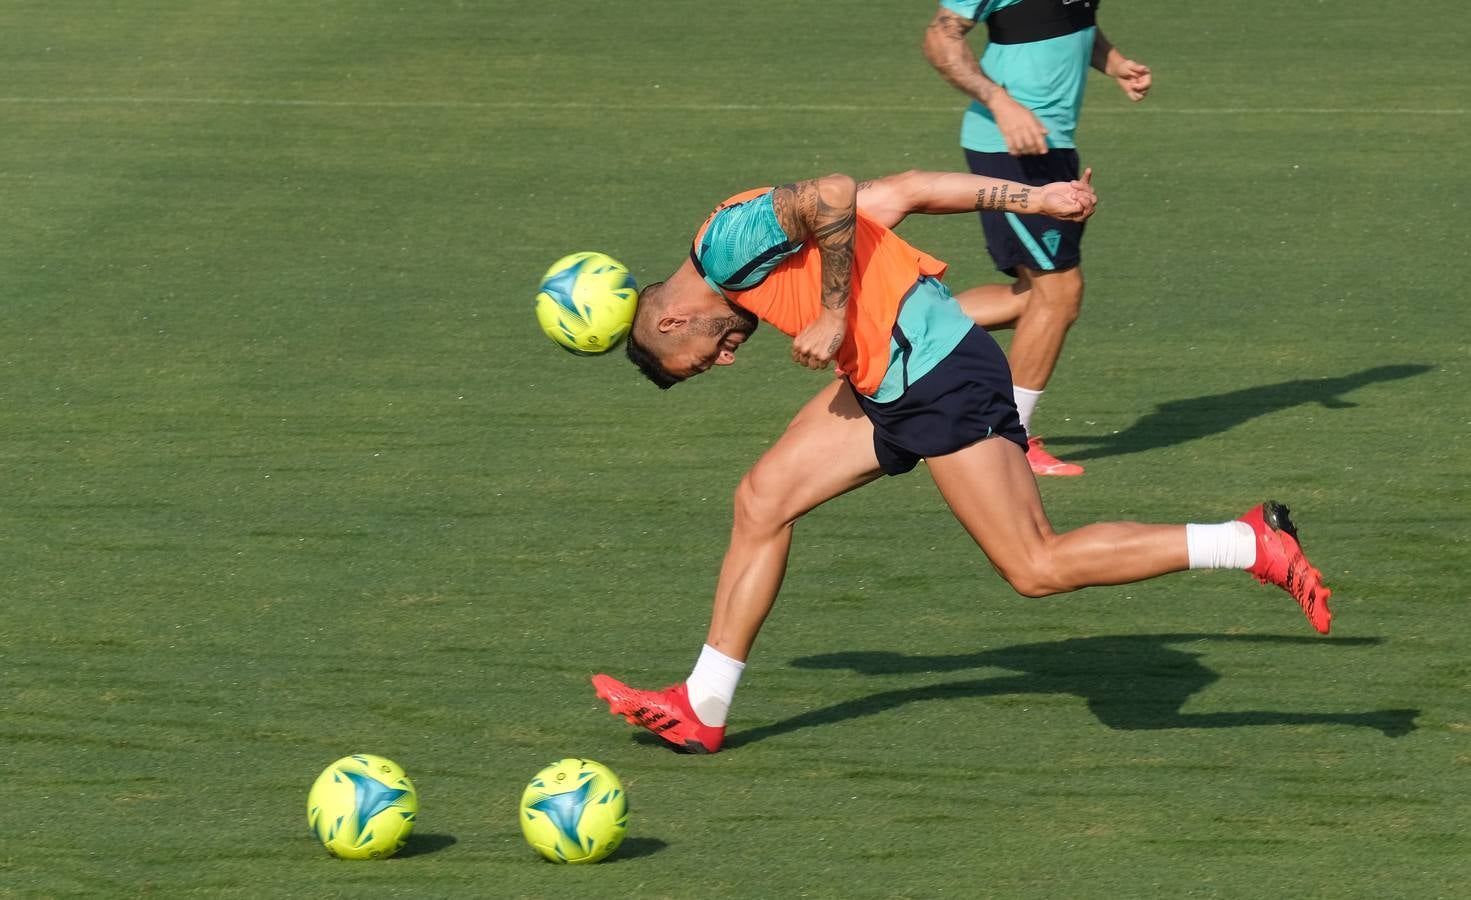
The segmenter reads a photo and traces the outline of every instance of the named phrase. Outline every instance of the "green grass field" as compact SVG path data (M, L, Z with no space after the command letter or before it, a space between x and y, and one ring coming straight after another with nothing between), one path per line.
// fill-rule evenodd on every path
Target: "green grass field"
M649 687L682 679L699 651L737 479L824 378L791 365L781 335L763 329L733 368L662 394L620 358L575 359L552 348L530 316L533 286L551 260L580 248L611 252L648 282L675 268L708 208L739 189L839 170L865 178L904 168L957 168L960 101L918 52L933 5L610 3L13 0L0 6L0 751L0 896L992 897L1464 898L1471 875L1471 622L1465 613L1471 546L1471 315L1466 311L1471 83L1458 4L1109 3L1100 20L1114 43L1155 70L1156 90L1139 108L1095 74L1079 140L1104 202L1087 238L1088 302L1035 423L1058 454L1087 464L1087 477L1042 485L1059 528L1105 519L1222 521L1269 495L1289 502L1335 594L1334 636L1318 638L1289 598L1238 573L1193 573L1040 601L1020 600L991 571L921 472L842 497L801 523L787 586L740 687L726 752L706 758L670 754L603 712L586 679L604 669ZM394 757L417 781L423 811L411 846L388 863L348 863L326 857L305 828L305 792L323 765L358 750ZM621 774L633 803L630 838L607 864L577 869L542 864L520 839L515 802L531 773L565 754L597 758ZM906 223L904 235L952 263L952 285L994 279L973 218Z

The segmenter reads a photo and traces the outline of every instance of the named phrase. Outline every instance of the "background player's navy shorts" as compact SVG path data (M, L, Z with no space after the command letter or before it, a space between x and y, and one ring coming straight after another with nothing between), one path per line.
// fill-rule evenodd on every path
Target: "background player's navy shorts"
M1066 270L1081 263L1081 241L1085 223L1071 222L1040 215L1020 215L1005 212L981 211L980 215L988 250L998 269L1015 278L1017 265L1038 271ZM1005 153L983 153L966 149L965 154L972 173L1032 185L1078 179L1080 171L1077 150L1070 148L1052 148L1045 155L1015 156Z
M1015 405L1009 366L1001 348L983 328L973 327L946 358L908 387L898 399L880 404L862 395L856 395L862 409L874 426L874 445L881 468L889 475L900 475L913 469L921 458L952 453L996 433L1026 449L1027 439Z

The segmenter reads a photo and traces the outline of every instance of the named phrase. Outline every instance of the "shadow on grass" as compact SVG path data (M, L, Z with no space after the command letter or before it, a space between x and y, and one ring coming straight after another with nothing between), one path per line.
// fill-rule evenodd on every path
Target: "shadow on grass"
M622 861L645 857L658 853L668 847L668 843L658 838L642 837L627 837L612 855L605 860L603 864L615 864Z
M1367 385L1417 376L1433 370L1434 366L1421 364L1403 364L1377 367L1334 378L1294 380L1218 394L1164 402L1123 431L1112 435L1044 435L1054 449L1069 446L1060 454L1072 462L1142 452L1185 443L1229 430L1259 416L1300 405L1319 404L1328 409L1353 408L1356 404L1343 400L1340 395Z
M434 833L411 833L404 847L394 857L398 859L431 854L447 848L457 843L457 839L451 835Z
M806 728L871 716L915 702L1026 694L1069 694L1080 697L1103 725L1118 730L1205 728L1314 724L1355 726L1379 730L1385 737L1401 737L1416 729L1417 708L1325 713L1261 710L1203 713L1181 712L1186 700L1221 677L1198 661L1199 654L1170 645L1203 642L1303 645L1329 649L1378 645L1380 638L1327 638L1179 633L1096 637L1020 645L968 654L942 656L906 655L881 651L835 653L792 660L794 668L845 669L868 675L932 674L979 668L998 668L1021 673L884 691L807 712L779 722L729 735L724 745L729 749ZM1309 660L1301 659L1301 671L1284 676L1310 678L1314 670Z

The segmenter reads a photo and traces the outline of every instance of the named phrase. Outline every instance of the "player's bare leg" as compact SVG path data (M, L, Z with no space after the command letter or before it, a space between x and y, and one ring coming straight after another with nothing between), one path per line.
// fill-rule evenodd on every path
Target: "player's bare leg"
M997 283L976 286L954 296L965 313L975 322L990 331L995 331L1013 328L1025 310L1030 297L1030 278L1026 269L1020 269L1016 280L1008 284Z
M1219 524L1153 525L1129 522L1098 523L1061 534L1054 532L1043 510L1036 483L1018 446L1000 437L986 439L950 455L930 458L928 468L949 505L1001 575L1022 595L1039 597L1089 586L1129 583L1188 568L1238 568L1293 595L1316 631L1328 633L1332 617L1327 602L1332 593L1302 551L1286 506L1269 500L1235 520Z
M1007 356L1012 369L1014 385L1035 390L1043 390L1052 375L1062 350L1068 330L1078 318L1081 309L1084 285L1081 267L1049 272L1019 268L1019 273L1029 284L1025 306L1017 320Z
M779 439L744 477L736 491L731 541L722 565L707 643L733 659L744 660L782 585L795 520L824 502L880 477L881 473L873 447L873 428L845 382L834 381L803 407Z
M1044 511L1037 485L1025 455L1016 444L998 437L983 440L957 452L929 459L929 471L955 515L984 551L997 571L1022 595L1036 597L1070 591L1086 586L1129 583L1189 567L1185 526L1115 522L1095 524L1060 534L1053 530Z
M736 491L731 541L721 569L707 642L688 681L657 691L637 690L601 673L592 679L598 695L609 703L611 712L646 728L680 748L694 752L715 752L723 739L725 715L745 660L775 600L783 580L795 521L816 506L882 475L873 448L873 428L845 382L833 381L801 409L780 438L744 477Z
M1018 267L1018 279L1012 286L989 285L971 289L957 296L962 308L972 320L992 331L1014 326L1015 330L1008 352L1019 415L1029 434L1028 459L1034 474L1048 476L1074 476L1084 474L1081 466L1061 461L1046 450L1041 439L1032 435L1030 423L1033 411L1056 366L1068 331L1079 315L1083 294L1082 267L1050 272Z

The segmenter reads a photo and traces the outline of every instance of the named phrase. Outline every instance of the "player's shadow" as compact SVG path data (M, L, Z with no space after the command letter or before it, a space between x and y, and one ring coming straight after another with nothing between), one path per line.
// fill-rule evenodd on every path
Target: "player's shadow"
M1161 403L1126 429L1111 435L1047 434L1048 443L1056 449L1068 445L1062 456L1074 461L1131 454L1185 443L1229 430L1259 416L1297 406L1315 403L1329 409L1353 408L1356 404L1342 399L1342 395L1367 385L1417 376L1433 370L1433 366L1420 363L1381 366L1334 378L1294 380L1223 393Z
M1093 637L1027 644L967 654L940 656L908 655L879 651L837 653L793 659L794 668L847 669L866 675L928 674L994 667L1016 673L884 691L842 702L728 736L724 746L736 747L806 728L872 716L916 702L1030 694L1069 694L1080 697L1103 725L1118 730L1205 728L1315 724L1356 726L1378 730L1386 737L1401 737L1414 730L1418 709L1394 709L1351 712L1300 712L1273 710L1186 713L1181 710L1188 699L1221 677L1198 660L1201 654L1173 646L1201 641L1309 645L1326 649L1378 645L1379 638L1324 638L1180 633ZM1313 666L1299 656L1304 678L1312 676Z
M431 854L447 848L457 843L457 839L451 835L435 833L411 833L404 846L393 858L398 859Z

